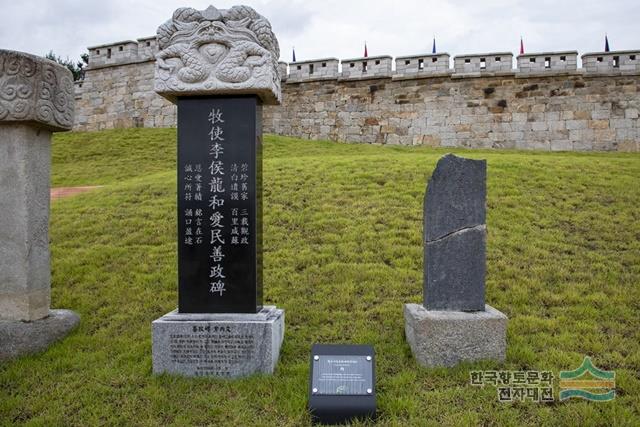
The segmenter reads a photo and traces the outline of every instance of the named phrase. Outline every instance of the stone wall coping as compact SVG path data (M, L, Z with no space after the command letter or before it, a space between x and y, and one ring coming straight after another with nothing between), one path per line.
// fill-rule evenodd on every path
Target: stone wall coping
M515 70L510 71L501 71L493 72L489 71L489 72L484 71L480 72L460 73L453 73L451 76L452 79L478 78L495 77L512 77L517 74Z
M148 62L154 62L156 61L154 57L149 58L139 59L114 63L110 64L105 64L91 65L91 63L83 70L87 71L108 68L135 65Z
M377 56L360 57L354 58L344 59L340 60L344 63L345 62L353 62L366 61L380 59L392 59L392 56L386 55L379 55Z
M392 75L392 80L395 81L409 80L426 79L432 78L451 77L455 72L451 69L445 71L431 72L427 71L413 72L406 72Z
M152 39L157 39L157 36L156 35L150 36L135 39L138 41L144 41Z
M289 84L295 84L312 82L325 81L334 81L338 80L338 76L313 77L312 77L306 75L300 78L294 77L290 77L282 83Z
M453 58L456 59L461 58L459 59L478 57L483 57L504 56L513 56L513 52L487 52L489 53L467 54L457 55Z
M398 60L420 58L425 57L450 57L450 53L442 52L444 53L439 53L434 54L432 53L418 54L410 55L398 56L394 59Z
M529 71L515 71L515 79L538 77L563 76L582 76L588 73L583 69L560 70L556 69L546 69L546 71L537 70Z
M595 78L610 77L633 76L640 76L640 71L636 70L615 71L608 70L604 71L594 71L584 72L583 76L586 78Z
M616 56L622 54L635 54L640 55L640 50L618 50L620 51L600 52L590 52L586 53L581 56L582 58L594 56Z
M121 45L129 44L133 44L138 45L137 41L133 40L123 40L125 41L116 42L105 44L98 45L87 47L87 50L92 50L96 49L105 48ZM140 40L142 39L137 39Z
M521 58L536 57L542 56L563 55L576 55L579 53L578 52L574 50L572 51L551 51L547 52L529 53L521 54L517 56L517 58Z
M329 57L331 58L325 58L309 60L292 62L288 63L291 66L301 65L315 63L321 62L338 61L339 63L339 59L334 57ZM286 65L286 62L282 61L278 62L281 63L285 63Z
M358 75L354 76L346 77L342 76L338 77L337 81L339 82L344 81L355 81L368 80L391 79L391 75L380 75L376 76L372 75Z

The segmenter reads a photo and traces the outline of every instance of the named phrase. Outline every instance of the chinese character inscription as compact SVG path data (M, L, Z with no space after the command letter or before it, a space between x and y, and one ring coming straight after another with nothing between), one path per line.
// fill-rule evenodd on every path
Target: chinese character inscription
M179 311L188 313L255 312L261 308L261 220L261 139L259 102L256 97L183 98L179 100L178 162L179 300Z

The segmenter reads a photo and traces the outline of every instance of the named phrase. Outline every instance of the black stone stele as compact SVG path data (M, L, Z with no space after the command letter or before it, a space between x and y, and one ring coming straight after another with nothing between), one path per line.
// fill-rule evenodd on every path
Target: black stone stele
M311 351L310 366L309 397L308 406L314 422L324 424L333 424L349 422L356 418L374 418L376 414L375 369L375 355L374 348L369 345L332 345L314 344Z
M179 313L256 313L262 309L262 157L261 103L256 96L182 97L178 99L178 243Z
M429 310L460 311L481 311L485 310L486 236L486 161L462 158L449 154L439 160L429 181L424 202L424 238L425 246L424 269L424 307Z

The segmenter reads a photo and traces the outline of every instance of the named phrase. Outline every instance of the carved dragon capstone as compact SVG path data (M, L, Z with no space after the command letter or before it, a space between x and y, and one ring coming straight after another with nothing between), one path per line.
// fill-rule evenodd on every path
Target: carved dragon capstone
M74 114L74 91L72 74L68 69L52 61L22 52L0 49L0 122L30 123L54 131L70 130L73 126Z
M199 11L192 8L180 8L175 11L172 18L158 28L157 35L160 51L156 56L155 91L175 103L177 96L255 94L259 96L265 104L279 104L281 99L280 77L278 71L279 45L268 20L248 6L235 6L230 9L218 9L210 5L206 10Z

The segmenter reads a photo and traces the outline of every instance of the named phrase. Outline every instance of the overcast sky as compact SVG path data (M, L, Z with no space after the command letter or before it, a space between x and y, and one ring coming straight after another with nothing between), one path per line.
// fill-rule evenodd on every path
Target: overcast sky
M328 57L348 58L362 56L365 39L370 56L385 54L393 56L430 52L434 34L438 51L455 54L509 51L518 54L520 35L523 35L526 52L578 50L580 54L603 50L606 31L612 50L640 49L639 0L614 0L610 1L574 0L404 0L387 1L366 0L240 0L213 2L217 8L227 8L237 4L248 4L269 19L279 40L282 60L291 61L291 50L294 45L298 61ZM3 18L0 27L0 48L24 51L40 55L52 50L60 56L76 59L90 46L154 35L158 26L171 17L173 11L181 5L204 9L212 2L206 0L0 0L0 10Z

